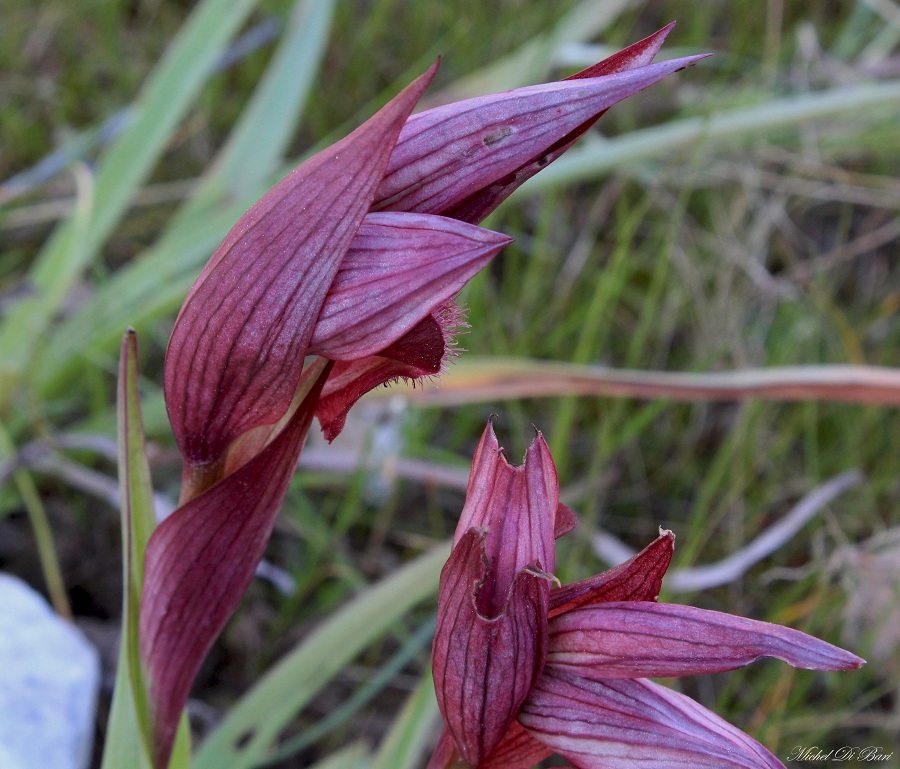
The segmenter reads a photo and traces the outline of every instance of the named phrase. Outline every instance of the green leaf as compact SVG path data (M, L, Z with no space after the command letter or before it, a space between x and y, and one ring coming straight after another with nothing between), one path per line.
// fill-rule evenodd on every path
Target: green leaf
M137 769L150 769L152 750L150 740L151 728L146 684L140 662L138 646L138 626L145 548L155 525L151 478L146 456L138 386L139 376L136 333L130 329L123 338L120 362L117 405L118 419L119 475L123 555L123 621L121 650L103 760L102 769L117 769L128 766Z
M87 356L94 357L114 348L123 324L144 324L177 311L201 267L234 222L287 170L280 165L321 64L329 34L334 0L298 0L289 25L263 77L220 153L203 177L194 196L181 207L157 242L132 264L124 268L98 288L93 301L80 308L59 329L41 355L36 374L38 389L45 394L58 392L65 388Z
M40 494L30 472L20 468L12 473L18 492L25 507L34 536L43 575L54 610L62 617L72 619L72 614L54 542L52 529ZM9 431L4 423L0 421L0 460L18 464L17 448Z
M325 717L303 732L280 743L277 749L266 758L266 763L277 764L289 758L349 721L367 704L387 687L416 656L420 654L425 647L430 645L435 629L436 613L429 618L403 644L399 650L388 659L348 698Z
M264 181L268 175L277 170L289 143L321 65L329 35L335 0L299 0L293 10L288 27L265 73L204 183L210 185L217 184L232 194Z
M46 328L59 310L66 295L81 273L99 253L103 243L123 215L135 191L150 172L167 145L172 132L213 70L216 62L234 32L246 18L257 0L205 0L195 10L147 82L135 105L131 122L98 163L91 196L80 195L80 210L58 227L36 260L27 278L34 294L22 300L5 316L0 331L0 408L7 408Z
M422 758L428 740L436 731L440 715L435 695L432 677L430 670L424 674L420 683L407 700L403 709L391 727L375 757L370 769L412 769L423 764Z
M406 565L374 587L368 589L331 617L265 675L232 709L221 725L201 746L195 758L195 769L249 769L265 759L280 733L299 711L341 670L362 650L400 618L412 607L436 593L440 571L449 554L449 543L445 543Z
M363 743L354 743L333 753L328 757L314 764L310 769L370 769L371 761L371 756L369 751Z

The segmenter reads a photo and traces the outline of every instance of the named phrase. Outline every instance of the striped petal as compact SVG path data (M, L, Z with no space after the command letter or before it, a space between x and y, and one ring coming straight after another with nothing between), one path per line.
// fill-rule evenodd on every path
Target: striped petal
M377 213L366 216L351 245L329 290L316 324L308 352L336 360L352 360L377 353L392 344L455 296L513 238L472 225L433 215L394 213Z
M519 721L533 736L564 757L579 769L736 769L784 769L780 761L755 740L687 697L644 679L595 681L560 671L547 669L520 710Z
M550 621L550 646L546 666L596 679L682 676L726 671L745 666L762 657L773 657L799 668L821 670L846 670L859 668L864 662L855 655L819 639L783 626L689 606L640 602L615 602L584 606L559 615Z
M428 110L411 117L402 131L373 205L374 210L392 210L440 214L476 223L526 179L555 159L573 140L572 133L585 129L609 107L704 57L693 56L592 77L538 85L466 100Z
M500 743L541 670L546 650L549 581L546 575L523 571L517 575L498 614L486 617L478 608L478 595L484 588L489 563L485 553L485 530L471 529L454 548L441 574L438 619L433 648L433 672L438 703L447 729L460 756L471 765L478 766Z
M563 154L600 119L607 109L603 109L516 170L471 195L451 208L445 215L471 222L481 222L521 185ZM599 77L626 71L650 64L674 26L674 21L661 30L594 65L565 79L572 80Z
M180 716L202 661L243 596L264 553L313 417L313 408L327 372L327 368L285 427L263 450L229 476L179 508L156 528L147 545L139 631L140 653L147 672L154 730L154 767L166 767Z

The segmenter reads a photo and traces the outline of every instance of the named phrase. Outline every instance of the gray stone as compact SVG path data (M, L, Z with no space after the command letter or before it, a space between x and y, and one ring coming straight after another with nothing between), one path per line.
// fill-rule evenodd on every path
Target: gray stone
M95 707L100 681L99 655L76 627L56 616L45 600L25 583L13 576L0 573L0 767L16 769L85 769L89 763L94 730Z

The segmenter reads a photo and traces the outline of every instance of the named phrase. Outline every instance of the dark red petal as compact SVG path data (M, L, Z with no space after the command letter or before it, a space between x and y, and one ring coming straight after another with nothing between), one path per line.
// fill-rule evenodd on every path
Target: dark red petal
M343 428L348 411L359 398L376 387L401 379L415 380L420 378L439 374L448 352L447 332L442 326L442 320L433 316L427 316L401 338L377 355L369 356L358 360L336 363L321 396L316 412L326 439L333 440Z
M377 210L397 210L441 214L476 224L516 187L558 156L578 136L571 137L613 105L703 57L686 57L599 77L544 84L454 103L412 115L401 133L373 206Z
M433 672L438 703L447 728L461 757L475 767L486 758L503 738L542 667L546 648L549 583L545 576L523 571L516 577L502 611L493 618L484 617L476 609L476 593L485 576L485 531L474 529L465 535L454 549L441 574L438 617L433 650Z
M148 677L157 752L154 765L161 768L166 766L180 716L199 666L243 596L266 547L312 419L314 404L326 375L322 376L283 430L259 454L209 490L179 508L156 528L147 546L139 632L141 655Z
M783 769L781 762L758 742L687 697L643 679L595 681L548 669L541 677L521 709L519 720L533 735L580 769L645 769L650 766L672 769Z
M517 721L513 721L505 736L486 760L479 765L478 769L529 769L552 754L552 750L537 740Z
M558 539L572 531L577 525L577 518L574 512L564 504L560 503L557 510L554 533L554 538Z
M335 360L351 360L375 354L394 343L423 319L450 301L512 238L472 225L433 215L398 213L377 213L366 216L341 265L320 313L308 352Z
M764 656L777 658L795 667L820 670L845 670L858 668L864 662L853 654L807 634L782 626L688 606L642 602L599 603L567 611L550 621L550 648L546 665L595 679L683 676L719 672L743 667Z
M596 603L616 601L657 601L663 578L669 566L674 550L674 533L665 530L656 540L628 561L591 578L554 589L551 593L551 618L578 607Z
M453 543L454 547L472 528L490 526L490 501L494 479L500 459L501 449L490 421L482 435L474 455L466 492L466 501L455 531Z
M402 125L434 74L434 66L352 134L302 164L265 195L234 226L192 287L174 328L166 357L165 390L169 415L180 450L188 463L200 465L220 461L232 440L255 426L274 423L285 413L296 390L309 341L326 294L372 200Z
M661 48L669 34L675 26L675 22L671 22L662 29L616 53L600 62L570 76L566 80L590 78L603 76L632 69L650 64Z

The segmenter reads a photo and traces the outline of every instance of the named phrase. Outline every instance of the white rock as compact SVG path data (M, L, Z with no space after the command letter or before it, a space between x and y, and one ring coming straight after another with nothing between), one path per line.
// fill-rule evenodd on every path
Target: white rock
M0 767L19 769L85 769L89 763L93 738L95 709L100 680L99 655L77 628L56 616L45 600L20 579L0 573Z

